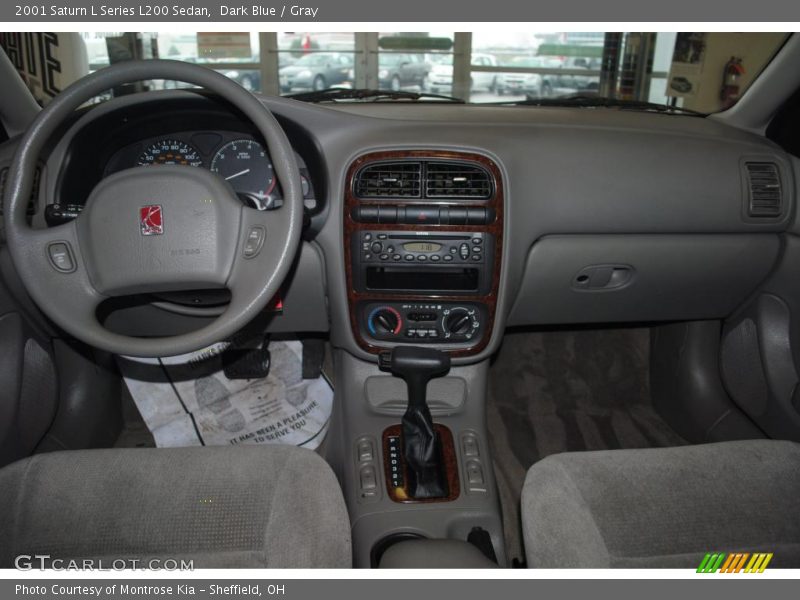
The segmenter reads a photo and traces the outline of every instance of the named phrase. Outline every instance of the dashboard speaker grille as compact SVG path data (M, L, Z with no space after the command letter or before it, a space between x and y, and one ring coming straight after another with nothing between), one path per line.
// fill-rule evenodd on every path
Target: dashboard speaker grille
M354 189L355 195L362 198L421 198L422 163L418 162L398 162L396 163L381 163L370 165L364 168L357 174Z
M773 163L763 162L749 162L745 165L747 173L749 193L748 210L748 215L755 218L764 217L779 217L782 212L782 190L780 176L777 165Z
M428 162L426 166L425 189L425 198L454 198L487 199L491 196L492 188L490 175L481 167L469 164L449 162Z

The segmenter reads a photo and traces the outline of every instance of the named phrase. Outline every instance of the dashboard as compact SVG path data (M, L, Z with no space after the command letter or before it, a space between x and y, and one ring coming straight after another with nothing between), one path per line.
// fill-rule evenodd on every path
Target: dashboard
M367 361L382 349L401 344L422 344L450 351L456 365L484 360L497 350L507 327L722 319L732 314L771 272L781 255L782 233L800 230L795 215L796 181L791 157L769 140L710 119L627 111L384 103L310 104L282 98L262 98L292 142L305 181L307 222L297 262L283 289L283 311L266 319L270 332L329 332L331 344ZM217 99L190 91L172 90L119 98L79 112L44 156L40 200L32 220L45 227L46 198L81 205L102 178L125 168L153 168L172 162L213 171L235 188L242 201L263 208L279 208L282 197L262 141L244 117ZM150 300L116 308L110 315L120 333L154 335L179 334L210 322L220 311L177 311ZM755 177L766 174L780 196L768 215L754 211ZM475 175L481 187L475 194L447 191ZM0 169L10 162L14 141L0 147ZM414 188L414 173L420 173L420 185L440 185L441 191ZM447 169L478 168L467 175Z

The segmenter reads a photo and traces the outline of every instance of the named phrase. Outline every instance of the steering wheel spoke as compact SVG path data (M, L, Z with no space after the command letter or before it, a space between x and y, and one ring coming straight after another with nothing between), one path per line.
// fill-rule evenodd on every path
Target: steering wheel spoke
M59 225L42 229L31 230L28 239L28 243L31 247L32 253L36 253L37 249L50 259L50 264L56 272L65 273L71 273L77 271L79 265L77 261L82 259L82 255L75 253L74 249L78 244L78 239L75 221L70 221ZM66 250L67 256L61 253Z
M47 274L30 281L26 281L29 292L38 304L57 303L65 318L62 327L76 337L81 337L81 333L88 327L97 327L96 312L97 306L106 298L97 291L91 280L80 245L75 220L55 227L29 231L26 240L26 249L16 257L16 264L21 276L26 279L24 273L41 271L44 263Z
M292 260L297 247L287 247L282 242L282 233L291 225L290 221L292 217L283 207L276 210L260 211L243 205L236 254L226 286L230 289L232 296L232 306L253 297L256 287L263 284L263 280L271 275L271 265L277 261ZM278 281L272 294L277 291Z

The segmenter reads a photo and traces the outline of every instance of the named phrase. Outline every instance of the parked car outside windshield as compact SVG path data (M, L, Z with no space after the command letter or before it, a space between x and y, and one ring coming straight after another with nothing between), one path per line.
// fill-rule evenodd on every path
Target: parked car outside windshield
M322 90L333 86L351 82L351 76L353 65L350 55L343 53L310 53L297 60L294 64L281 68L279 72L280 89L284 93L300 90Z
M556 81L557 76L535 73L501 73L497 75L496 89L498 94L525 94L540 97L548 97L552 95L557 86ZM509 66L523 68L546 68L553 69L562 67L563 63L561 59L542 57L517 57L510 62Z
M449 54L432 59L433 65L429 75L430 87L428 91L441 94L452 94L453 76L453 55ZM498 74L490 72L472 71L470 78L470 90L491 92L495 91ZM493 55L473 53L471 61L471 66L488 67L497 67L497 62Z
M424 60L424 55L418 54L394 53L385 53L380 55L379 62L379 71L378 75L380 88L396 91L409 86L417 86L424 91L428 89L428 76L432 66Z

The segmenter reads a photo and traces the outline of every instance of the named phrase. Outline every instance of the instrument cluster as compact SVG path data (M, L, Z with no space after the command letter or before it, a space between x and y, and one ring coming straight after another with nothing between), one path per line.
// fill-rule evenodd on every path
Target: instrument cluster
M262 211L280 206L282 195L268 151L261 142L248 135L237 132L209 131L190 131L144 139L125 146L114 154L106 165L104 176L132 167L157 168L161 165L182 165L188 168L205 168L216 174L229 183L242 202ZM311 205L314 195L307 170L300 160L304 199L308 208L313 210L315 206Z

